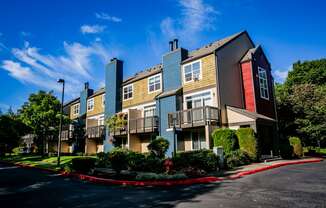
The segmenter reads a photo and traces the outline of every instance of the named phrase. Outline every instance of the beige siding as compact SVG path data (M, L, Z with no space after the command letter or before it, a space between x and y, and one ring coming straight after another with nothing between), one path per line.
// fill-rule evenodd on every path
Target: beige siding
M132 106L137 105L148 102L154 101L155 96L156 96L162 91L157 91L152 93L148 93L148 78L150 77L146 77L146 78L136 81L133 84L133 98L127 100L123 100L122 107L125 108Z
M201 60L202 68L202 75L200 80L196 81L188 82L183 84L183 91L186 92L187 92L200 89L209 87L210 86L216 85L216 71L215 60L215 56L214 54L210 54L210 55L204 57L199 60ZM184 66L181 67L182 71L182 79L184 78L183 67Z
M91 111L87 111L87 116L91 116L99 114L104 113L104 107L102 103L102 98L104 94L100 94L98 95L97 95L93 97L94 99L94 109Z
M71 120L78 118L79 115L78 114L76 115L73 114L73 109L75 105L79 104L80 103L76 103L70 106L70 119L73 119Z

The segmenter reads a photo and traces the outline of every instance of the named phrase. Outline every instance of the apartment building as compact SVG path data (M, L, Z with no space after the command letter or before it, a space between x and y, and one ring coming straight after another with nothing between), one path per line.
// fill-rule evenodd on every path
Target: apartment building
M140 152L148 152L147 146L151 140L160 135L170 141L169 156L175 151L187 151L213 147L211 136L213 129L227 127L235 129L245 127L252 127L256 132L262 145L262 154L268 154L277 148L275 98L270 64L261 46L255 46L246 30L204 46L196 50L192 51L179 47L177 39L169 42L169 51L163 55L161 63L142 71L127 79L123 80L123 61L115 58L110 61L105 70L105 87L95 92L86 85L79 98L67 103L64 107L69 109L70 118L77 124L85 131L84 138L84 152L90 154L103 151L107 152L115 146L119 146ZM104 121L116 115L127 121L118 128L104 128ZM80 141L75 138L72 143L67 142L67 151L71 147L74 141Z

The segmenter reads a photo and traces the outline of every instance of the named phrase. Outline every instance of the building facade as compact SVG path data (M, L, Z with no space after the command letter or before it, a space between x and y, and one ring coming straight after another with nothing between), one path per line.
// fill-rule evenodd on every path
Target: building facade
M261 47L254 44L246 31L244 31L209 44L192 52L179 47L177 39L169 42L169 51L163 55L161 63L142 71L127 79L123 80L123 61L115 58L110 61L105 70L105 87L95 92L86 84L79 97L65 105L66 112L74 122L63 131L64 138L63 151L74 152L74 148L89 154L109 151L117 145L138 152L148 152L147 145L157 136L161 136L169 140L170 146L167 155L171 155L174 151L188 151L213 147L211 136L213 129L228 127L234 129L245 127L252 127L256 132L262 145L262 154L270 154L270 150L276 151L277 147L275 99L274 95L273 78L271 74L271 67ZM119 125L111 125L105 128L105 123L109 118L111 122L119 120ZM83 131L76 133L76 128Z

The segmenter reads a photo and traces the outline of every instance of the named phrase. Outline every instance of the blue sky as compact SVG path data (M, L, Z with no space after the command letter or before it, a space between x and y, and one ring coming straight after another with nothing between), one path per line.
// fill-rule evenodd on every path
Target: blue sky
M142 69L161 62L162 54L168 51L168 41L177 36L181 46L190 50L224 37L243 30L247 30L256 44L262 45L271 63L275 79L279 82L283 81L293 62L300 60L326 58L326 26L325 1L290 0L286 1L276 0L272 1L250 0L145 0L141 1L125 0L87 0L79 1L75 0L67 1L59 0L53 1L31 0L27 1L15 0L1 1L0 14L0 110L5 111L11 106L16 109L27 100L29 94L41 90L53 90L57 96L60 91L60 86L55 82L58 77L64 78L67 83L66 100L77 96L82 88L85 81L89 81L92 88L97 89L103 85L105 65L113 56L124 60L125 78Z

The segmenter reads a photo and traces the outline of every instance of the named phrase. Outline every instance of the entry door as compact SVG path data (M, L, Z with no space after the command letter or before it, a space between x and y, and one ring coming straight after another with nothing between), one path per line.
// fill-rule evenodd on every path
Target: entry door
M206 144L205 133L200 131L201 132L192 132L192 149L195 150L204 149L206 148Z

